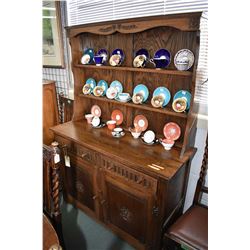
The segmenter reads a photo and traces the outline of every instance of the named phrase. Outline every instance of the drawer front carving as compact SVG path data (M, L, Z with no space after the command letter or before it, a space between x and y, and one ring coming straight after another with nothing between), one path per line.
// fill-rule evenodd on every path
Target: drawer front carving
M65 154L65 150L75 156L79 157L86 162L87 162L95 164L96 162L96 155L93 151L86 148L78 144L71 141L60 136L56 136L55 139L55 140L59 142L60 147L64 150L62 150Z
M130 184L132 184L141 190L145 190L150 191L155 194L157 190L157 180L149 176L144 174L125 166L122 164L115 162L108 158L102 156L101 159L101 164L102 168L104 168L106 173L109 175L114 176L120 178L124 180Z
M117 186L107 182L108 204L108 210L107 208L108 216L108 222L118 227L124 231L128 233L143 243L145 242L146 234L147 220L147 216L148 202L146 198L139 197L133 194L133 195L122 189Z
M85 206L89 208L94 211L94 202L93 197L94 195L93 178L91 171L86 170L82 167L76 167L74 163L75 162L71 162L71 167L69 168L65 168L66 174L66 178L68 190L67 191L71 196Z

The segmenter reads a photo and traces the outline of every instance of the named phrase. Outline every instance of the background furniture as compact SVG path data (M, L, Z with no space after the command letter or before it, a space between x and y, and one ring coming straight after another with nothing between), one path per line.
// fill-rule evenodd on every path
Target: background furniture
M64 246L64 243L62 229L61 218L59 190L59 179L60 181L59 174L60 162L55 163L54 159L56 152L54 147L43 145L43 210L45 214L49 217L57 233L60 240L61 245Z
M51 132L49 128L58 124L59 124L58 108L56 94L55 82L53 81L44 81L43 84L43 144L50 145L51 143L54 139L54 135L52 131Z
M111 229L138 249L160 249L164 225L173 218L181 214L184 204L191 160L197 149L192 147L195 135L198 107L194 102L196 69L198 60L199 42L199 24L201 13L191 13L185 14L131 19L68 27L67 32L70 41L72 54L72 67L74 78L74 111L72 121L51 128L55 135L55 140L58 141L64 156L70 156L70 167L63 167L64 195L65 200L73 204L90 216ZM132 94L135 84L144 83L149 89L150 93L149 102L139 105L130 102L124 103L102 97L82 94L82 87L88 77L93 77L97 82L103 78L110 84L114 79L123 83L124 91ZM134 117L139 114L145 115L149 122L149 128L155 131L158 138L162 137L164 124L171 121L180 124L182 135L170 151L165 151L161 145L148 146L142 143L140 139L134 140L128 131L128 127L132 125ZM153 108L150 103L153 91L157 86L166 86L170 91L172 96L181 89L187 90L192 94L191 105L188 113L177 113L172 110L170 101L167 107L160 109ZM126 132L125 136L119 139L112 137L108 128L94 129L84 121L84 113L90 113L91 106L95 104L101 107L103 120L109 120L113 110L117 108L123 112L124 116L123 126ZM110 52L116 48L121 48L125 53L126 59L121 67L86 65L80 64L81 55L86 48L100 49L105 48ZM168 48L172 54L172 60L168 69L160 70L152 68L133 68L132 63L135 52L141 48L147 48L151 55L160 48ZM177 51L186 47L195 53L195 63L190 71L179 71L174 68L173 57Z
M66 97L62 94L59 94L59 117L60 123L64 123L70 121L71 121L73 114L73 110L74 100L71 99Z
M204 250L208 250L208 207L200 203L201 198L203 193L208 193L208 189L205 185L205 179L206 173L208 166L208 139L207 139L205 148L204 155L199 178L197 184L193 204L173 225L168 229L165 235L165 246L166 250L177 249L176 244L173 244L173 241L180 244L185 246L189 249Z

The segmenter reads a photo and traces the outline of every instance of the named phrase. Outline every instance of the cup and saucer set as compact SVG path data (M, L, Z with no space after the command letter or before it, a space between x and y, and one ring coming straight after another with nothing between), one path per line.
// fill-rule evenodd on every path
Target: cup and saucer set
M191 93L186 90L179 90L174 96L173 100L172 107L174 111L179 113L184 112L189 110L190 106L191 98Z
M89 48L85 50L81 59L81 63L84 65L86 65L90 64L95 63L96 66L100 66L105 65L108 59L108 51L105 49L100 49L95 55L93 48Z
M101 128L105 126L106 125L105 123L101 121L101 108L97 105L93 105L91 108L91 113L87 114L85 114L85 119L86 119L88 124L91 124L93 128Z
M122 127L117 127L115 126L120 126L122 123L124 118L123 117L123 113L118 109L116 109L112 111L111 116L111 120L107 121L107 125L109 130L111 130L111 133L113 137L118 138L122 137L126 134L125 133Z
M118 49L113 50L113 51L109 60L109 63L110 65L116 67L114 66L119 66L123 63L125 58L125 54L124 54L123 50L118 48Z
M149 91L146 85L142 84L139 84L134 88L133 93L132 99L133 103L137 104L141 104L147 101L147 100L149 96Z

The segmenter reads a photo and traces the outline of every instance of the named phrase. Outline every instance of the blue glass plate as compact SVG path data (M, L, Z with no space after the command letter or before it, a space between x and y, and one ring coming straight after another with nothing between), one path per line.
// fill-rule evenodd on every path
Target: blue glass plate
M189 92L185 90L181 90L179 91L175 94L173 99L176 100L174 99L180 98L184 98L182 97L186 98L187 102L187 109L191 108L190 107L191 96L190 92Z
M84 55L87 54L90 56L90 61L89 62L90 64L93 60L94 56L94 49L90 48L89 48L84 51Z
M102 56L103 56L103 64L107 62L108 58L108 51L105 49L100 49L97 54L97 55Z
M91 78L88 78L85 83L85 84L89 84L92 90L91 93L96 85L96 83L95 79Z
M167 67L170 63L171 59L171 55L169 51L165 49L160 49L154 54L154 58L161 59L166 59L166 61L163 66L163 67Z
M117 89L118 93L122 93L123 91L123 87L121 83L117 80L114 80L110 85L110 87L113 87Z
M136 53L136 56L141 55L145 55L148 60L149 56L149 53L146 49L142 48L143 49L139 49Z
M125 55L122 49L116 49L112 52L112 56L113 55L117 54L121 56L121 63L124 61L125 57Z
M163 107L167 105L169 102L171 98L171 95L169 90L165 87L159 87L155 89L153 93L153 97L156 96L160 95L163 96L164 100Z
M143 94L143 102L145 102L148 98L149 94L149 90L148 89L145 85L141 84L137 85L134 89L133 94L134 95L140 92Z
M103 95L104 96L105 95L108 88L108 85L106 81L104 80L100 80L97 85L98 86L102 86L104 90Z

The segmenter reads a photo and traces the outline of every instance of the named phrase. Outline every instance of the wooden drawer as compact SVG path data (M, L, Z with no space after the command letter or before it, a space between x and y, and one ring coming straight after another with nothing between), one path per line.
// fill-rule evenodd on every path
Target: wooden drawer
M59 143L60 147L62 150L63 151L67 150L70 153L77 157L80 157L85 163L89 163L96 164L97 158L95 152L83 146L73 142L63 137L56 135L55 138L55 140Z
M157 179L130 168L120 163L116 162L115 162L111 159L105 156L101 156L101 166L104 170L106 175L110 175L109 176L122 181L129 185L134 185L132 186L142 191L146 191L151 193L152 194L156 194L157 190Z

